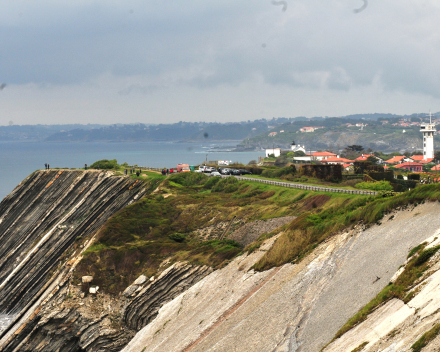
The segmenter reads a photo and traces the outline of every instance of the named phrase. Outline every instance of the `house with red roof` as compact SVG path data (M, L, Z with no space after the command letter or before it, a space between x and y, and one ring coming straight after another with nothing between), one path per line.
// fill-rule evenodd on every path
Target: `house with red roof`
M308 153L305 155L312 156L312 159L321 161L322 160L326 159L330 157L339 157L337 154L325 151L323 152L318 152Z
M380 158L372 154L362 154L362 155L355 159L355 161L365 161L371 156L376 158L378 163L382 163L384 162L383 159Z
M409 158L413 160L413 161L418 162L423 164L427 164L428 163L433 162L433 158L430 158L424 159L424 156L422 155L414 155Z
M433 171L440 171L440 163L439 165L436 165L430 169Z
M302 127L300 130L300 132L314 132L316 128L314 127Z
M346 164L350 164L350 165L354 163L354 161L352 160L347 159L343 158L335 157L330 157L320 161L323 163L330 164L338 164L342 165Z
M393 166L396 168L406 169L406 170L414 172L422 172L423 170L423 164L415 162L406 162Z
M403 162L406 157L407 156L394 156L394 157L390 159L385 161L385 163L390 164L399 164Z

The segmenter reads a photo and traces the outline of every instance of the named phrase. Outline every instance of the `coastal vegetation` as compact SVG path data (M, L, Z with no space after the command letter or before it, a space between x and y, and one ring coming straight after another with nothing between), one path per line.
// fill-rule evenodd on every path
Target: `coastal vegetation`
M273 246L254 267L256 270L264 270L290 262L296 262L301 259L314 248L331 236L341 231L346 230L357 224L361 223L365 226L370 226L380 222L384 215L399 207L415 206L420 203L426 201L436 201L440 200L440 185L436 184L420 186L408 192L403 193L384 198L382 195L376 196L361 197L354 200L341 206L335 206L329 207L318 212L316 211L306 212L302 214L292 222Z
M326 209L339 208L366 197L365 196L340 193L328 193L299 190L252 182L239 181L233 177L222 179L198 173L185 173L175 174L165 179L158 173L149 173L155 174L161 186L137 202L123 209L112 217L101 230L95 243L84 252L84 256L75 273L78 284L82 275L93 275L95 283L105 292L117 294L126 288L141 274L154 276L163 269L164 262L172 263L185 260L195 264L208 265L218 269L245 249L229 239L207 239L200 235L198 230L230 222L236 218L244 223L256 220L261 220L285 216L299 216L304 213L318 213ZM274 234L265 235L265 239ZM261 243L261 237L256 243Z

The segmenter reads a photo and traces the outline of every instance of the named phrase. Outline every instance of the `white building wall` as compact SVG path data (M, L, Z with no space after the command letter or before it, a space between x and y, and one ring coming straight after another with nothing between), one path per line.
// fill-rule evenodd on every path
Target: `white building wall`
M423 135L423 153L424 159L431 158L435 157L434 156L434 138L435 126L436 125L432 124L421 125L421 131Z
M279 157L281 154L281 150L280 148L276 148L274 149L266 149L266 157L268 157L268 156L273 154L275 157Z

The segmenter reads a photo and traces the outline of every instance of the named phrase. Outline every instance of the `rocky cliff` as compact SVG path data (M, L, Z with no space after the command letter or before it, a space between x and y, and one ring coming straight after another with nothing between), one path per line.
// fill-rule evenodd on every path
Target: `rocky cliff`
M421 243L430 254L430 248L440 249L440 203L434 202L402 207L367 229L360 223L326 239L295 264L290 263L261 272L254 271L253 267L282 235L282 226L294 217L249 222L244 225L232 215L219 232L219 237L228 232L230 224L237 224L230 236L245 245L259 238L262 244L251 253L242 253L231 260L225 260L216 270L202 263L202 255L197 262L179 262L169 256L160 265L157 277L140 276L120 294L111 294L101 290L96 294L88 294L73 278L100 228L111 215L156 187L129 178L117 177L105 172L61 171L41 171L32 175L21 184L0 205L0 264L0 301L10 323L0 335L0 351L79 352L215 351L258 351L315 352L325 347L330 351L406 351L425 334L438 326L440 304L437 297L440 290L440 255L433 253L425 269L415 281L408 299L389 299L379 306L366 318L328 345L340 328L361 309L379 294L422 254L410 250ZM201 254L200 249L215 239L191 250L194 256ZM429 348L433 349L439 341L431 338ZM156 194L150 197L162 202L165 198ZM279 234L269 238L265 234L270 231ZM157 239L147 241L151 245L158 245ZM178 246L169 238L168 246ZM210 217L204 222L213 226ZM136 208L138 203L125 209Z
M226 267L209 275L160 309L157 318L137 333L123 352L172 351L318 351L330 341L342 325L386 286L400 265L404 264L409 250L440 229L439 204L430 203L390 215L380 224L367 229L360 227L333 237L315 249L313 253L298 264L289 264L263 272L255 272L250 268L268 249L274 239L270 239L256 252L238 257ZM352 351L345 348L334 348L335 351Z

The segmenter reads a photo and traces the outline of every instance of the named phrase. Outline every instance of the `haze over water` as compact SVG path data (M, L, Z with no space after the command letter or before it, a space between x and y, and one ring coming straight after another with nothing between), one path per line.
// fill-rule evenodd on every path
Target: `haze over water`
M199 164L206 160L225 160L238 161L246 164L251 160L258 160L258 156L263 156L265 152L229 152L220 150L228 150L240 142L233 142L187 143L153 142L129 142L107 143L103 142L69 143L25 142L0 142L0 200L12 191L24 178L37 169L44 169L44 164L49 163L51 168L59 167L82 168L86 164L90 165L97 160L106 159L116 159L120 163L136 164L140 166L159 167L175 167L177 163ZM211 149L214 147L220 147L218 151Z

